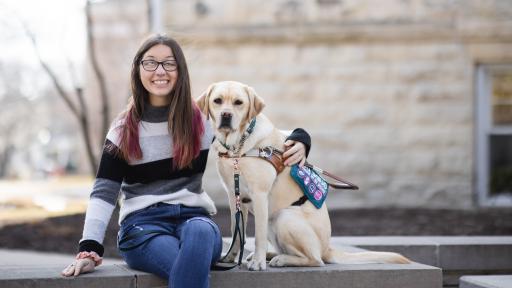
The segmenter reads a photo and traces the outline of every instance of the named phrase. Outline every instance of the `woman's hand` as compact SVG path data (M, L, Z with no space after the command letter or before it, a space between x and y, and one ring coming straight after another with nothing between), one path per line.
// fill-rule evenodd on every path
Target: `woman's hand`
M305 163L306 159L306 148L304 144L300 142L292 140L288 140L284 143L285 147L285 151L283 154L283 158L285 159L284 164L288 166L291 166L298 163L301 168Z
M61 273L62 276L67 276L65 277L74 276L78 276L79 274L88 273L93 271L95 267L95 263L93 259L91 258L85 258L81 259L78 259L64 269Z

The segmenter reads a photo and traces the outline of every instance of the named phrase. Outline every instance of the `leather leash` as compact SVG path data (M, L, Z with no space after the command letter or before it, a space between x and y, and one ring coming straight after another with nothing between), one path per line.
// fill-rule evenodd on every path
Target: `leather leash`
M240 191L240 181L239 158L233 158L234 176L234 186L236 206L235 221L235 231L234 231L231 245L224 257L221 258L216 264L212 266L212 270L224 271L229 270L241 265L243 257L245 242L245 231L243 213L241 212ZM229 255L233 248L236 242L238 236L239 237L240 245L240 250L237 264L232 265L226 264L221 264L224 259Z

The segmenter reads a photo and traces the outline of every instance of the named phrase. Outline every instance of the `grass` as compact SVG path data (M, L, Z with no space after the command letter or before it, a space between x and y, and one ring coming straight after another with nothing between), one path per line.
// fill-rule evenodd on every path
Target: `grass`
M92 184L93 178L86 176L66 176L62 177L56 177L40 180L22 181L24 180L0 180L0 226L19 223L36 221L51 217L61 216L80 213L84 213L87 207L87 202Z

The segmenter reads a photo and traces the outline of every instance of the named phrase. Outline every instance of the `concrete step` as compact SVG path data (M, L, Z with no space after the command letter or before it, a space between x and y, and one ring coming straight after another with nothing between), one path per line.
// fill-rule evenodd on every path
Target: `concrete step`
M459 278L464 275L487 274L512 274L512 236L452 236L448 237L442 236L419 237L415 236L394 236L386 237L380 236L378 237L333 237L332 241L333 245L351 245L365 249L379 251L391 251L400 253L417 262L442 268L443 272L443 284L445 287L458 285Z
M249 271L244 267L226 271L211 271L211 287L260 287L264 288L285 287L362 287L375 287L390 288L394 287L429 288L442 287L442 272L439 268L417 263L403 265L391 264L327 265L323 267L298 267L276 268L268 267L266 271L257 272ZM5 263L0 266L0 287L4 288L25 287L105 287L113 288L118 287L136 287L140 288L153 287L166 287L166 281L150 274L130 269L126 265L115 262L97 267L94 273L81 275L75 278L65 278L60 276L60 272L71 257L55 256L53 264L41 265L22 265L21 260L12 265ZM345 251L362 251L363 249L345 245L337 245ZM254 244L254 238L248 238L246 248L246 253L252 251ZM228 248L229 244L225 243L224 248ZM10 257L5 252L3 256ZM29 258L29 253L24 256ZM41 258L37 262L42 263Z
M427 265L415 263L408 265L329 265L318 268L271 268L263 272L252 272L245 269L237 269L225 272L216 271L212 272L211 281L212 287L237 287L244 284L253 287L280 287L284 286L295 287L320 287L326 285L337 287L421 287L458 287L460 276L467 275L490 274L512 274L512 237L333 237L332 244L346 251L356 251L364 249L380 251L392 251L400 253L413 260ZM149 274L129 269L119 260L108 260L94 273L77 277L76 279L62 278L59 273L72 259L72 255L52 255L48 253L0 250L0 287L152 287L165 286L165 281ZM248 238L246 248L246 256L254 247L254 238ZM441 281L441 269L432 266L442 267L443 277ZM224 239L227 243L231 239Z
M414 263L405 265L372 264L356 265L327 265L323 267L277 268L269 268L265 271L257 272L236 268L229 271L211 271L211 288L218 287L232 288L239 287L271 288L292 287L337 287L341 288L358 287L371 287L392 288L396 287L429 288L441 287L441 269L421 264ZM99 287L136 287L140 288L153 287L167 287L166 281L150 274L130 269L124 264L100 265L94 273L85 274L74 278L67 278L59 276L62 266L34 267L5 267L0 270L0 287L6 288L33 287L55 288L59 287L86 287L90 288Z
M461 277L460 282L460 288L508 288L512 287L512 275L487 275L483 276L465 276Z

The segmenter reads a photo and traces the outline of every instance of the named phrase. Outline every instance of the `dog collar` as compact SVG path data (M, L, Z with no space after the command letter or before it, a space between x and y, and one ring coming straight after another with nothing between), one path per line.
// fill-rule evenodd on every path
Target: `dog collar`
M254 129L256 122L256 117L252 118L250 123L248 127L244 132L241 137L238 147L228 145L219 140L219 143L225 148L229 151L231 151L235 153L235 154L239 154L247 138L251 135L254 130Z

